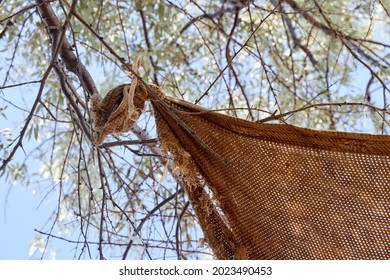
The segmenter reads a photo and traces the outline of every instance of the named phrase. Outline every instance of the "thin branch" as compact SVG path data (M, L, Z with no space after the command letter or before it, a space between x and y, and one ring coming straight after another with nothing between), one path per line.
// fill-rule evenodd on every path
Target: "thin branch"
M21 83L9 85L0 86L0 90L11 88L18 87L22 86L27 85L38 83L40 83L43 81L41 80L37 80L35 81L21 82Z
M340 38L341 41L355 59L357 60L369 70L373 76L375 76L379 82L383 85L383 88L390 92L390 90L386 85L384 82L372 68L355 53L345 40L345 39L349 39L351 37L343 35L339 32L332 29L332 31L336 37ZM331 23L324 13L320 5L314 0L314 3L318 9L321 15L326 22L329 27L330 30L331 28ZM384 108L386 105L385 103Z
M390 47L390 45L379 42L373 40L356 38L352 36L343 33L337 30L335 30L331 27L323 24L317 20L302 8L298 5L298 3L293 0L285 0L295 11L302 15L304 19L311 23L316 27L324 32L325 34L333 36L337 35L346 39L349 40L360 42L368 42L373 44L380 45L386 47Z
M281 0L275 8L263 18L253 31L252 31L250 35L241 47L238 49L227 63L226 65L202 95L202 96L195 101L195 104L200 103L198 102L206 96L207 96L210 90L229 67L229 66L237 56L244 48L259 29L262 25L277 9L284 1L285 0Z
M101 211L100 219L99 234L99 244L98 248L100 259L100 260L104 260L105 258L103 254L103 240L104 242L103 233L103 223L105 220L104 214L104 210L107 206L106 205L106 195L105 184L103 180L106 176L103 166L102 167L101 151L99 148L97 151L98 162L99 170L100 177L99 175L101 187L100 188L102 191L102 200L100 205Z
M68 90L67 85L65 73L63 71L58 65L55 65L54 68L60 81L61 88L64 94L67 99L70 106L76 114L78 118L74 118L79 128L84 132L88 139L92 142L92 137L91 130L85 121L85 119L79 108L73 98L73 97Z
M166 204L173 199L179 194L183 192L184 190L181 188L176 192L162 201L158 204L151 210L148 213L141 221L133 234L133 237L137 236L140 232L145 222L158 210ZM128 253L132 246L134 242L134 238L130 238L130 240L122 257L122 258L124 261L127 257Z
M300 39L301 38L298 38L294 28L292 24L292 21L288 16L283 7L284 6L280 6L279 9L281 13L282 17L282 20L286 23L287 27L295 46L299 47L309 58L313 65L314 65L318 64L313 55L307 47L308 46L303 45ZM277 0L271 0L271 3L275 6L278 4Z
M235 29L236 29L239 22L239 11L238 8L235 14L233 23L225 48L225 53L226 61L230 61L231 59L230 48L230 44L232 40ZM228 64L229 68L235 79L236 83L239 87L246 101L248 108L250 107L249 102L243 86L239 80L238 76L233 66L233 64ZM234 108L233 96L231 94L230 96L230 103L234 110ZM253 116L251 111L249 111L250 117L251 115L251 120L254 120ZM235 115L236 116L237 116L235 111L234 111Z
M329 103L313 104L305 106L301 108L284 113L283 114L273 115L269 117L262 119L256 122L258 122L263 123L275 120L284 120L285 117L292 115L299 112L307 110L311 108L327 107L332 106L336 106L340 107L345 106L360 106L367 107L377 112L382 112L385 114L390 115L390 111L385 110L372 105L360 102L331 102Z
M14 61L16 57L17 50L19 46L21 40L21 36L24 29L29 19L32 15L31 13L29 16L25 18L19 32L17 36L17 40L15 46L14 45L12 56L10 60L9 66L4 78L3 85L1 86L5 86L10 75L11 71L11 70L13 67Z
M45 236L49 236L51 238L57 239L63 241L74 244L79 244L83 242L69 239L59 236L47 233L37 229L34 229L34 231ZM104 242L101 244L106 245L125 246L129 245L125 243L109 242ZM196 253L200 251L190 250L183 250L183 252L190 253ZM99 242L93 241L89 241L88 239L88 243L94 245L99 245ZM166 247L158 246L153 246L153 248L160 249L167 249ZM133 246L139 246L143 247L146 245L142 244L134 243ZM204 254L212 256L212 254L207 252L201 252ZM173 249L168 248L168 249L172 250L176 250L172 248Z
M147 25L146 27L146 21L144 13L142 9L138 11L141 17L144 34L145 40L147 47L149 55L149 60L153 68L153 76L154 82L158 87L159 85L159 83L157 75L157 69L156 63L153 59L152 55L150 54L152 50L152 48L149 37Z
M17 15L18 15L27 11L31 9L37 8L36 7L36 5L29 5L31 6L27 6L18 11L7 17L0 19L0 24L1 24L5 21L9 20ZM7 22L7 27L9 23L10 22ZM47 0L46 2L48 2Z
M379 0L379 2L385 11L388 17L390 17L389 6L388 7L386 3L386 6L384 2L386 0Z
M157 142L158 142L156 138L152 139L140 140L127 140L112 142L107 142L102 144L101 147L104 148L108 148L117 146L132 145L152 144L157 144Z
M176 229L175 233L176 239L176 248L177 256L179 260L183 257L181 253L179 252L182 252L182 248L180 246L180 229L181 229L180 225L184 215L188 208L190 204L188 200L184 206L178 218L176 225Z
M219 17L226 13L236 13L237 9L234 7L228 7L230 8L225 8L218 11L214 13L208 14L204 12L202 15L193 18L179 31L180 36L182 36L185 31L190 27L197 22L202 20L203 19L208 19L212 21L214 21L214 19ZM166 1L169 3L173 6L177 6L170 1Z
M2 39L6 33L9 28L9 27L13 26L13 22L10 20L9 19L5 27L0 33L0 39Z

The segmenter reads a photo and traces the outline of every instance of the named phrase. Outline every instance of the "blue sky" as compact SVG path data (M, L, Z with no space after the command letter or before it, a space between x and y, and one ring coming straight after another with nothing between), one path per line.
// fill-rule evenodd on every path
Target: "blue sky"
M42 194L36 192L35 188L24 186L19 183L10 184L10 182L5 181L5 176L0 178L0 259L18 259L16 260L30 259L29 252L31 243L35 235L34 229L39 229L46 223L56 206L55 201L47 202L43 200ZM1 120L1 125L0 129L7 127L15 128L16 124L24 119L21 113L11 109L13 115L8 117L8 121ZM20 149L16 155L15 159L23 160L24 154ZM32 146L26 139L24 147L27 153ZM40 258L42 254L36 254L33 258ZM16 134L19 129L14 129ZM16 121L17 117L20 120Z
M11 187L1 177L0 182L0 206L1 212L0 221L0 259L30 259L29 252L30 244L35 234L34 229L44 224L48 217L48 211L43 207L38 207L41 199L37 196L32 195L32 190L17 184Z
M33 186L28 187L17 182L11 183L5 180L5 176L0 177L0 259L24 260L34 258L41 258L42 254L38 252L30 256L30 246L36 234L33 229L39 230L46 225L51 215L55 210L57 206L56 200L49 199L45 198L46 192L37 192L37 188ZM37 91L37 86L31 86L7 89L0 92L0 106L8 105L7 114L7 120L0 116L0 130L9 128L13 138L17 137L24 122L26 114L14 106L15 105L24 108L30 108L35 98ZM55 242L58 250L57 259L73 259L73 254L66 252L65 242ZM27 140L25 137L23 148L27 154L36 146L36 142ZM32 170L39 171L39 163L29 158L26 162ZM15 155L15 161L22 162L25 158L25 154L20 148ZM3 98L12 101L14 105L6 102ZM50 255L45 255L44 258L50 258Z

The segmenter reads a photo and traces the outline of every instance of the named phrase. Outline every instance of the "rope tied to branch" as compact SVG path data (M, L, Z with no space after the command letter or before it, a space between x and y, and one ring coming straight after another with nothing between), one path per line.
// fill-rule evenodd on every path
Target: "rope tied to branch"
M141 57L137 55L131 67L133 71L130 74L132 80L130 84L122 84L110 90L103 99L99 94L94 94L91 98L91 113L93 129L93 142L97 145L101 145L109 133L110 134L114 134L128 132L132 127L144 109L144 104L148 97L148 91L144 84L139 82L138 78L140 75ZM153 85L153 88L161 92L157 86Z

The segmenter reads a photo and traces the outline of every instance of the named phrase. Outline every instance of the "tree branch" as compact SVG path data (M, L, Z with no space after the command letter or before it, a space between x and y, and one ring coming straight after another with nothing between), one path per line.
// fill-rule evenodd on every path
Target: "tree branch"
M256 122L263 123L268 122L274 120L280 120L284 121L285 117L289 117L294 114L303 111L305 111L311 108L328 107L335 106L339 107L344 106L360 106L367 107L373 110L378 113L381 112L385 115L390 115L390 112L386 110L366 103L358 102L331 102L329 103L313 104L301 107L301 108L287 112L282 114L276 115L273 114L272 116L262 119ZM386 122L384 117L382 116L384 121Z
M60 44L64 38L64 33L60 27L58 32L55 42L59 44L53 44L52 51L52 59L42 78L40 82L40 87L38 91L38 94L28 115L19 136L16 144L12 150L7 158L2 161L0 168L0 172L4 170L7 165L12 159L19 148L23 146L23 139L29 125L34 115L37 108L40 103L41 96L42 96L45 83L50 74L51 71L56 61L61 48Z
M158 78L156 73L157 69L156 63L153 59L152 55L149 53L152 51L152 47L150 41L148 31L148 29L146 25L146 21L144 13L142 10L140 10L138 11L141 17L144 34L145 40L149 54L149 60L153 68L153 74L154 82L158 87L159 85L159 83Z
M90 96L98 92L94 82L90 74L85 67L76 56L73 52L72 48L69 42L65 37L62 42L60 49L60 56L66 65L69 70L76 74L79 78L83 86L86 90ZM42 18L43 23L45 24L46 30L51 39L52 45L61 32L61 26L59 21L51 6L51 4L44 0L36 0L38 11Z
M373 44L380 45L386 47L390 47L390 45L381 43L373 40L356 38L352 36L343 33L330 27L329 27L322 23L317 20L307 12L303 9L293 0L285 0L293 9L295 11L301 15L305 19L316 27L324 32L325 34L333 36L340 36L348 40L350 40L360 42L368 42ZM316 3L315 3L317 7L318 7Z
M213 87L218 80L223 74L236 57L244 48L259 29L262 25L278 8L284 1L285 0L281 0L275 8L273 9L265 16L251 33L249 37L247 39L242 45L238 51L236 51L227 63L226 65L215 79L209 86L206 90L195 102L195 104L199 103L205 96L207 96L212 87Z

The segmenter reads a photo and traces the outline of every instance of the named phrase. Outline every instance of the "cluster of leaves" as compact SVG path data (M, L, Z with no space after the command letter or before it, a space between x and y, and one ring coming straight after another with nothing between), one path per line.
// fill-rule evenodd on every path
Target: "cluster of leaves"
M135 54L141 54L144 61L144 80L160 85L167 94L213 109L226 109L227 114L256 121L266 118L270 121L291 123L314 128L388 133L389 57L389 43L390 21L389 12L382 1L305 1L301 0L269 1L190 1L186 0L130 1L94 1L77 1L75 10L83 21L73 15L66 26L65 37L72 45L72 52L89 71L101 94L120 83L129 81L121 66L124 61L131 62ZM40 190L51 189L50 196L56 198L57 204L48 226L41 229L33 246L44 254L50 240L59 239L75 247L74 258L203 258L210 255L210 250L201 248L202 234L184 192L171 177L167 165L156 152L155 145L136 142L98 148L92 145L78 125L81 120L89 125L88 95L78 76L65 69L67 81L78 107L72 107L61 88L58 77L54 71L44 79L46 71L52 66L52 44L48 29L37 10L37 1L10 0L0 3L0 40L1 114L17 116L18 128L10 131L1 126L0 138L2 166L1 174L11 182L18 181ZM137 123L142 130L132 134L110 137L109 141L128 139L144 133L147 139L155 139L153 119L147 111ZM62 25L70 16L67 1L48 1ZM17 157L7 161L12 149L18 149ZM20 134L19 128L26 126L26 133ZM75 113L78 108L83 116L82 120ZM85 23L100 35L93 34ZM39 161L39 168L30 164ZM103 44L108 44L116 55Z

